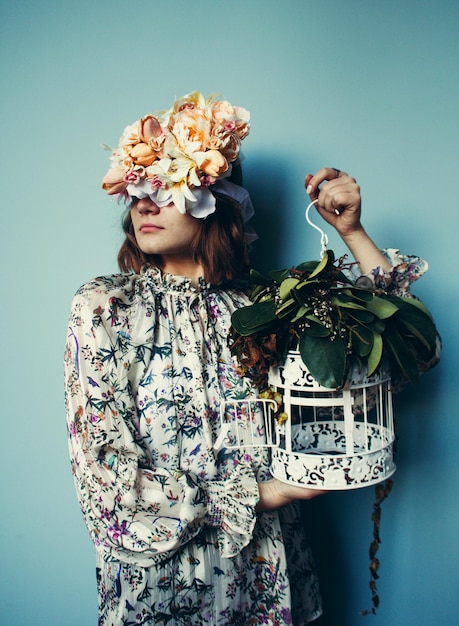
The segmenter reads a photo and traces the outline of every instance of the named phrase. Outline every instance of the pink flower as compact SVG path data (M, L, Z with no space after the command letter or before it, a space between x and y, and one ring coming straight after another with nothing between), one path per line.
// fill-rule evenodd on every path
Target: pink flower
M159 177L156 175L152 178L151 183L151 185L153 189L156 189L165 187L165 183L161 181Z
M133 170L131 170L126 173L124 177L124 181L131 184L136 184L139 182L140 178L139 173Z

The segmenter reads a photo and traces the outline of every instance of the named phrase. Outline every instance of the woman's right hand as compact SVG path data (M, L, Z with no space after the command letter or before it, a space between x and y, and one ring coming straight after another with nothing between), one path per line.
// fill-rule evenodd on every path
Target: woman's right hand
M300 487L283 482L275 479L269 481L258 483L259 493L259 501L255 511L259 512L277 509L295 500L306 500L311 499L319 495L327 493L326 491L318 489L312 489L305 487Z

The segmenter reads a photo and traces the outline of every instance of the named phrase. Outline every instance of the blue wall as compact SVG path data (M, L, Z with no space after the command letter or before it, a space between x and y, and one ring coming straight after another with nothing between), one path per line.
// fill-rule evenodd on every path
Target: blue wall
M388 245L429 258L430 271L415 289L435 314L445 345L442 363L396 401L400 439L394 490L383 509L380 583L381 606L376 617L359 618L358 611L369 606L367 550L371 536L372 490L328 495L304 507L322 575L327 626L382 625L451 626L459 623L459 523L457 446L459 430L456 391L458 374L457 289L459 139L458 134L458 3L450 1L358 0L183 0L128 2L117 0L3 0L0 4L1 86L0 112L2 213L1 316L2 343L1 512L0 624L32 626L79 626L97 623L92 549L76 503L67 456L62 393L61 362L69 304L75 289L94 275L114 271L119 240L119 210L98 187L108 161L99 143L115 144L123 127L149 111L169 106L174 97L196 89L208 93L217 91L252 111L252 131L244 146L246 180L257 208L256 227L263 237L255 250L258 266L284 266L319 254L318 236L304 223L303 175L327 164L352 172L362 186L366 227L380 246ZM341 252L343 246L332 236L330 245Z

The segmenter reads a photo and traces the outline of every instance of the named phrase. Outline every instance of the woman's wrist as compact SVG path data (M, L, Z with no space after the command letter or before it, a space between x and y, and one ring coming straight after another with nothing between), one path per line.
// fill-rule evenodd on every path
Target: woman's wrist
M281 506L288 503L289 500L283 501L278 491L278 482L275 478L271 480L264 482L258 484L259 494L259 500L256 508L256 512L259 512L277 509Z

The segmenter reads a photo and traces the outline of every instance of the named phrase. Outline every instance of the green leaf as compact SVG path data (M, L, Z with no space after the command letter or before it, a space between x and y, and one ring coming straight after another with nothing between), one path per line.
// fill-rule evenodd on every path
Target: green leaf
M347 303L354 302L355 299L351 293L347 290L340 290L338 295L332 296L341 302L343 303ZM330 293L335 293L336 295L336 290L334 290Z
M437 331L434 323L429 313L420 308L416 305L412 305L412 299L400 298L399 307L399 311L394 321L402 321L418 329L419 333L421 333L432 349L435 347L437 336Z
M297 321L303 317L303 316L307 315L310 310L311 312L311 307L309 307L302 305L298 310L295 316L292 318L291 323L293 323Z
M290 333L286 332L277 334L276 339L276 350L279 355L280 359L285 358L287 354L290 347L291 340Z
M254 287L250 293L250 299L253 301L260 300L264 297L266 296L270 296L272 297L270 293L269 288L264 285L259 284Z
M280 285L279 290L279 295L281 300L285 301L294 287L300 282L298 278L289 277L289 278L284 279Z
M429 351L433 350L435 347L435 343L432 345L427 338L424 337L421 330L403 319L399 321L410 333L410 334L418 339L425 348ZM399 324L398 328L401 330Z
M366 302L370 302L373 298L373 294L371 291L355 287L346 287L341 292L353 298Z
M304 328L305 329L301 331L310 335L318 337L327 337L330 335L330 331L320 322L319 318L312 314L305 315L305 320L308 324L308 327Z
M275 316L281 319L285 317L294 311L298 307L297 303L292 297L281 304L275 311Z
M365 357L369 355L372 349L373 345L373 341L374 333L365 327L361 325L357 325L350 329L350 334L352 343L352 347L356 354L361 357Z
M232 314L232 322L233 326L238 333L244 336L250 335L267 327L275 320L275 313L276 305L273 299L267 301L258 303L238 309Z
M289 270L287 269L283 269L279 270L274 270L269 273L270 278L275 281L275 282L280 283L289 276Z
M250 279L255 285L268 286L273 282L267 277L266 277L256 270L251 268L250 273Z
M367 308L373 313L380 319L386 319L392 316L399 310L397 306L392 302L384 298L378 296L374 296L372 300L366 304Z
M315 337L304 334L300 336L299 345L299 350L304 363L308 368L312 376L322 385L329 388L335 388L340 387L343 383L346 361L346 356L344 344L342 340L337 337L333 342L326 338Z
M328 267L332 265L335 259L334 254L332 250L327 250L321 260L316 267L311 273L309 278L313 278L319 274Z
M375 372L381 361L383 350L383 343L382 336L378 333L373 333L373 345L370 353L367 360L367 375L370 376Z
M416 298L397 296L393 296L387 295L386 297L392 301L398 306L400 304L404 304L412 306L417 308L427 316L432 319L431 313L422 301Z
M330 300L337 306L348 309L352 309L356 310L367 311L367 309L364 305L351 301L342 298L338 295L331 295Z
M373 315L373 320L369 322L361 322L374 333L378 333L380 334L384 332L386 326L384 321L374 316Z
M376 319L373 313L365 309L348 307L342 307L346 310L346 314L358 321L366 325L369 325Z
M306 291L308 296L310 292L323 288L327 290L329 289L329 284L327 281L315 279L316 278L310 279L309 277L305 279L301 279L295 287L293 291L296 293Z
M294 268L301 272L309 272L313 271L320 262L321 261L316 260L310 261L304 262Z
M310 298L320 289L325 288L323 289L328 290L329 285L324 281L319 281L314 279L312 280L301 280L293 290L292 289L291 295L296 299L299 304L307 304L310 302Z
M384 335L384 343L389 349L390 366L393 372L398 372L413 383L418 379L419 375L418 365L416 359L404 340L394 325L387 326Z

